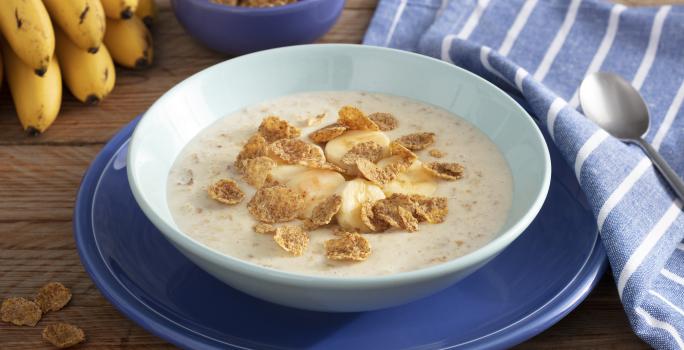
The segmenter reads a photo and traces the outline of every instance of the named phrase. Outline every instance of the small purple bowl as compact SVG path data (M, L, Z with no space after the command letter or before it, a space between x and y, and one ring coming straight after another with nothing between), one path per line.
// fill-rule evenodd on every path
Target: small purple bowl
M344 0L304 0L288 5L266 8L255 8L231 6L213 3L208 0L171 0L172 7L177 18L190 35L208 47L219 52L232 55L239 55L271 48L310 43L321 37L330 29L340 16L344 6Z

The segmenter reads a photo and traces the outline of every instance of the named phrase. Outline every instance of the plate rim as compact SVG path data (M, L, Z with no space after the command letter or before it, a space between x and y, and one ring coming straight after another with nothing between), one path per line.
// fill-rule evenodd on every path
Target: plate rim
M143 304L120 284L112 285L119 281L109 273L101 255L91 256L88 248L89 244L96 245L94 238L89 214L92 210L91 202L103 171L122 146L129 140L134 128L143 116L139 115L123 127L107 142L88 167L83 176L76 197L73 216L73 233L79 257L82 265L98 289L109 302L125 316L149 332L162 339L182 348L214 348L215 344L206 344L207 339L204 335L196 334L190 336L174 328L180 326ZM522 342L539 334L559 321L578 306L589 295L605 272L608 264L606 254L597 234L592 250L583 265L568 284L543 305L517 321L503 328L466 342L448 345L439 349L470 348L506 348ZM237 349L249 349L236 344L221 342ZM129 294L122 296L121 291ZM133 302L127 299L133 297ZM165 322L158 319L160 316Z

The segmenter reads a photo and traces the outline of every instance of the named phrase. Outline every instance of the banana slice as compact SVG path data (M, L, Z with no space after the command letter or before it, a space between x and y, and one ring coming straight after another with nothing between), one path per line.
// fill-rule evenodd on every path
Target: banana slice
M384 148L387 156L389 147L390 140L384 133L377 131L367 131L349 131L340 136L329 141L325 146L325 154L327 161L344 168L345 166L341 160L344 155L356 145L363 142L372 141L383 147Z
M288 187L297 190L305 194L305 204L302 213L303 218L310 218L314 207L333 194L337 192L338 188L345 182L344 176L334 171L326 170L304 168L308 169L302 172L292 169L287 170L291 170L290 174L295 174L284 184Z
M437 188L437 183L432 175L422 167L421 161L415 160L411 166L406 171L399 174L396 179L386 184L383 188L385 195L389 196L395 193L404 194L417 194L427 196L433 195ZM378 162L378 166L383 167L398 160L398 156L393 156L388 158L383 159Z
M357 178L353 180L345 182L341 188L339 193L342 199L342 205L336 216L338 224L343 228L349 230L357 230L361 232L369 232L370 230L363 222L361 218L361 205L368 201L373 201L386 198L381 188L368 181Z
M305 172L312 169L302 165L279 165L271 170L271 177L279 183L281 184L285 184L292 179Z

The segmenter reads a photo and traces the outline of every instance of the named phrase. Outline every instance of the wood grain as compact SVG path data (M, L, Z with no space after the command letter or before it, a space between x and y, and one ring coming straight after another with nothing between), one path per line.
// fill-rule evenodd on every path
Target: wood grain
M0 298L14 295L29 297L43 284L50 281L61 281L72 289L74 296L69 306L60 312L48 314L37 327L18 327L0 323L0 349L19 350L50 349L40 338L41 327L58 320L77 324L86 331L88 342L79 348L108 349L173 349L171 345L150 334L124 317L100 294L83 269L74 246L71 222L74 198L83 173L103 144L116 132L173 85L199 70L228 58L205 49L184 33L171 12L168 0L159 1L160 13L154 33L157 60L152 68L144 71L118 70L116 90L98 107L88 107L78 104L67 92L59 119L47 133L38 137L28 137L22 132L16 119L6 87L0 90L0 214ZM538 336L516 347L522 349L644 349L649 348L632 333L616 293L612 277L607 274L584 303L557 324ZM345 11L336 26L320 42L360 43L378 0L347 0ZM680 2L684 0L620 0L625 3L651 4Z

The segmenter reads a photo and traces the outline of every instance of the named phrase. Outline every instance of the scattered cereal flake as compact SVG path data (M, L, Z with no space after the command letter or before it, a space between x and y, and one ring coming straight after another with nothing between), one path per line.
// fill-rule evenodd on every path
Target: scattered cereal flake
M381 168L374 163L367 159L363 158L356 159L356 166L359 173L365 178L377 185L383 186L396 178L399 172L391 171L385 168Z
M407 206L411 206L414 202L421 199L428 198L428 197L421 195L416 195L418 194L412 195L399 193L395 193L386 198L386 200L398 205L404 206L408 208Z
M322 122L326 115L327 114L323 113L311 118L307 118L306 125L309 127L318 125Z
M431 174L436 177L444 179L448 181L454 181L463 178L464 171L464 167L457 163L451 163L431 162L429 163L424 163L422 167Z
M342 164L346 166L348 171L355 169L356 160L361 158L365 158L374 163L381 159L384 155L384 151L383 147L376 143L372 141L368 141L357 144L348 151L341 159Z
M325 161L327 162L301 162L300 164L304 165L308 167L316 169L329 170L335 171L344 174L348 171L332 163Z
M299 214L304 205L304 200L303 195L299 192L281 185L269 187L263 187L258 190L248 204L248 211L258 220L265 223L273 223L290 221L296 218Z
M82 329L76 326L66 323L58 323L54 324L51 324L43 329L42 334L43 339L49 342L56 347L62 349L71 347L85 341L85 335Z
M309 134L308 137L313 141L317 143L325 143L343 134L348 128L339 124L335 123L335 124L328 125Z
M386 198L387 201L395 205L404 207L404 208L413 212L418 203L425 200L431 198L426 196L415 194L407 194L395 193Z
M367 201L361 204L361 217L362 221L371 231L376 232L383 232L390 228L390 225L386 222L376 217L373 211L374 202L370 201Z
M58 282L50 282L42 287L38 292L35 298L35 301L39 306L43 313L46 313L50 311L57 311L63 308L71 299L72 295L70 290L62 284Z
M245 195L243 191L239 188L237 183L230 179L222 179L209 186L208 191L209 196L213 199L222 203L232 205L240 203L243 199Z
M410 195L398 193L395 193L382 200L386 206L401 207L409 211L413 214L415 214L415 208L417 204L417 199L422 198L428 198L420 195Z
M311 222L315 225L322 226L330 223L333 217L339 210L342 204L341 196L334 194L315 206L312 212Z
M334 235L339 236L344 236L344 235L349 233L350 231L339 226L336 225L332 227L332 231ZM357 233L359 232L357 231L352 231Z
M410 150L399 143L395 141L396 142L391 142L389 146L391 155L399 157L399 161L391 163L387 166L390 171L394 171L398 173L406 170L412 165L415 160L417 160L417 156Z
M435 158L441 158L445 156L445 154L441 151L437 149L432 149L428 151L429 155Z
M418 230L418 219L414 217L411 211L400 206L396 209L398 210L399 226L409 232L414 232Z
M387 210L389 209L384 209L380 206L391 207L401 207L411 212L414 217L420 222L426 221L433 224L440 223L444 221L448 212L448 202L446 197L429 197L415 194L411 195L401 194L396 193L380 201L384 202L378 205L377 211Z
M415 154L397 142L392 142L390 145L390 152L392 156L396 156L396 160L382 168L381 168L371 161L367 159L363 158L356 159L356 168L361 175L372 182L378 185L383 186L393 180L402 172L406 171L413 163L418 158Z
M39 306L34 302L21 297L10 297L4 300L0 308L0 319L4 322L8 322L18 326L28 325L32 327L36 325L42 316L42 312Z
M386 222L390 226L403 229L412 232L418 229L417 224L422 221L427 221L431 223L435 223L442 222L448 212L446 198L439 197L433 198L419 195L393 194L387 198L375 202L372 209L374 215L378 220Z
M443 223L448 213L448 202L446 197L434 197L412 196L415 204L414 207L414 216L416 216L419 221L426 221L432 224Z
M271 143L283 139L290 139L299 137L301 133L299 129L291 125L286 121L274 116L269 116L263 120L257 131L265 138L268 143Z
M268 174L262 186L260 187L271 187L276 186L281 184L270 174Z
M253 226L254 231L258 233L267 234L272 234L276 231L276 227L270 224L262 223L258 223Z
M431 145L435 142L435 133L429 132L419 132L421 133L416 133L405 135L396 140L398 142L410 150L415 151L424 149Z
M308 245L309 239L308 234L301 226L281 226L276 229L274 237L275 242L284 250L295 256L301 256Z
M257 188L262 187L269 178L271 170L276 166L276 162L272 159L264 156L243 160L243 177L247 183Z
M372 210L373 206L373 202L371 201L367 201L362 203L361 202L360 210L360 214L362 222L372 231L376 231L376 228L374 222L373 223L374 215Z
M365 130L378 131L381 129L373 121L363 114L358 108L350 106L343 106L338 112L339 117L338 119L338 123L345 126L351 130Z
M367 117L374 122L378 126L381 131L390 131L394 129L398 126L398 120L390 113L386 113L381 112L377 113L372 113Z
M268 144L264 138L264 137L259 134L255 134L249 138L247 142L243 147L241 151L238 155L235 162L235 167L240 170L242 170L243 162L244 160L268 155Z
M303 230L308 231L312 231L317 229L321 226L316 224L310 219L306 219L302 222L301 226Z
M327 240L325 243L326 255L331 260L354 261L364 261L370 256L371 250L371 246L367 239L358 233L346 233L339 238Z
M389 150L390 148L390 153L391 155L395 155L400 157L403 159L410 159L414 160L417 159L417 155L414 153L408 148L401 143L396 140L391 142L390 141Z
M411 211L401 206L385 201L380 200L373 207L374 215L388 224L393 227L403 229L409 232L415 232L418 228L418 220L413 215Z
M309 163L321 163L325 162L325 158L321 148L313 144L297 139L283 139L277 141L270 145L270 154L274 157L288 164L301 164L305 165Z

